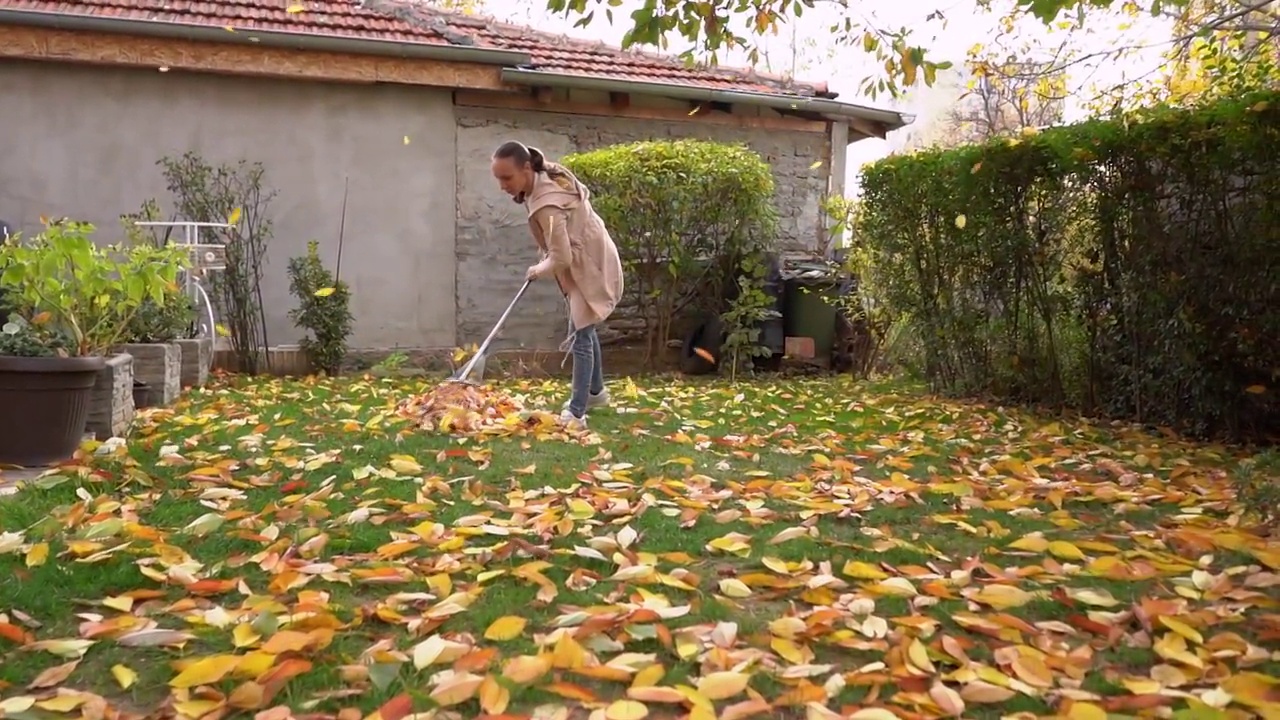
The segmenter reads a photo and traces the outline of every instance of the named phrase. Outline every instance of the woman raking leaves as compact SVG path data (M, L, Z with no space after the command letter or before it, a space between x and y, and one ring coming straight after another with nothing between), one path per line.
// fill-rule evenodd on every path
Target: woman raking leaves
M618 251L603 222L591 206L589 190L564 166L547 161L540 150L513 141L502 144L492 155L492 172L503 190L527 209L532 236L542 254L542 260L526 270L526 279L555 278L566 300L569 318L569 333L560 350L572 353L573 363L571 394L560 417L567 425L585 426L587 408L607 406L609 399L603 380L601 348L596 327L610 317L623 293L623 271Z

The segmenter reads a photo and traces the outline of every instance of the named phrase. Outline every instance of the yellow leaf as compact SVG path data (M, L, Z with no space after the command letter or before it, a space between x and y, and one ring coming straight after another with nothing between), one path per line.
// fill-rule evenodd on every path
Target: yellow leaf
M486 639L499 642L507 641L517 638L523 631L527 622L525 618L517 616L505 616L497 619L490 624L483 635Z
M254 644L261 640L261 635L254 629L250 623L241 623L233 630L232 634L233 644L238 648L246 647Z
M882 580L890 577L887 573L872 564L860 561L851 560L846 562L842 569L842 574L852 578L863 580Z
M47 543L42 542L33 545L26 554L25 559L25 563L27 567L34 567L42 565L47 561L49 553L49 547Z
M137 678L136 672L124 665L120 664L116 664L110 668L111 673L122 689L127 689L135 683Z
M404 135L406 136L403 136L403 144L406 145L406 146L410 144L410 138L408 135Z
M960 214L955 219L955 226L959 229L964 229L967 223L966 215Z
M1269 102L1265 100L1256 103L1249 108L1253 112L1261 112L1265 110L1269 107Z
M913 638L907 646L907 658L911 665L928 674L934 673L936 669L928 656L927 648L919 639Z
M1107 720L1108 714L1103 708L1097 705L1085 702L1073 702L1066 714L1067 720Z
M1022 606L1031 601L1034 597L1031 593L1010 585L988 585L972 595L971 599L1001 610Z
M293 4L286 7L286 12L290 14L295 14L300 13L305 11L305 6L301 4Z
M234 208L227 218L227 224L232 225L238 224L242 216L242 208Z
M811 164L809 169L817 169L823 165L823 160L818 160Z
M390 460L389 464L392 470L401 475L419 475L423 473L423 467L412 458L404 456L395 456Z
M751 596L752 592L750 588L741 581L735 578L726 578L719 581L719 589L725 595L731 598L745 598Z
M484 682L485 678L471 673L456 673L436 687L429 696L434 702L441 706L449 706L459 704L467 701L474 697L480 687Z
M1182 622L1167 616L1161 615L1158 620L1166 627L1186 639L1197 644L1204 644L1204 639L1200 632Z
M1008 547L1019 550L1036 553L1044 552L1049 547L1049 543L1044 537L1036 535L1028 535L1010 543Z
M748 684L749 676L743 673L728 671L712 672L703 676L697 681L696 688L698 693L712 701L728 699L741 693L745 690Z
M321 297L321 298L330 296L334 294L336 288L332 287L326 287L318 289L314 292L314 297Z
M482 709L486 713L493 715L502 715L510 702L510 693L508 689L496 680L492 675L485 677L479 689L479 701Z
M897 715L891 711L883 708L865 708L855 712L848 716L848 720L899 720Z
M34 706L36 699L34 696L26 695L20 695L7 698L0 700L0 712L7 716L22 713Z
M180 673L168 682L171 686L177 688L188 688L216 683L233 670L240 663L240 658L234 655L224 655L211 656L199 659L189 665Z
M651 686L637 687L633 686L627 690L626 694L630 698L641 701L663 703L681 703L685 701L685 695L675 688L658 686Z
M633 700L616 700L608 706L605 712L606 720L641 720L648 715L648 709L643 703Z
M1114 598L1108 591L1104 590L1093 589L1067 588L1066 593L1075 600L1091 605L1099 607L1113 607L1119 605L1121 602Z
M1266 393L1267 389L1264 385L1256 384L1246 387L1245 390L1246 392L1252 394L1262 394Z
M505 664L502 675L516 684L528 684L538 679L547 673L551 668L550 658L546 656L532 656L526 655L513 658Z
M1086 557L1082 551L1070 542L1062 541L1053 541L1048 544L1048 552L1059 559L1068 560L1085 560Z

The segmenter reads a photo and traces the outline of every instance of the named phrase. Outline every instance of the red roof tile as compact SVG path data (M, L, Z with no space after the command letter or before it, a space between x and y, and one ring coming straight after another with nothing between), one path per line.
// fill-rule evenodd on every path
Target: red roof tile
M659 82L785 95L828 96L825 83L796 83L747 70L724 68L688 67L678 58L620 48L539 31L482 17L440 10L409 0L195 0L0 0L0 8L112 19L157 22L273 32L438 45L460 45L528 53L534 70L647 82Z

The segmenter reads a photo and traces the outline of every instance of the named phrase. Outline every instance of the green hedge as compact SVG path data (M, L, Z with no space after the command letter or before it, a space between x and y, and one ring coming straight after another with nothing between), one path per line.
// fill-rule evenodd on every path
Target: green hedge
M774 178L768 162L744 145L686 139L619 144L564 157L562 162L593 192L592 204L607 226L622 258L628 290L645 325L646 340L651 359L665 346L677 318L693 313L722 312L724 296L734 294L733 281L746 260L769 248L775 240Z
M960 394L990 393L1002 399L1072 405L1089 412L1171 426L1186 432L1244 437L1280 433L1280 161L1280 94L1258 94L1194 110L1158 109L1136 119L1095 121L972 147L889 158L867 167L862 182L864 194L857 232L869 253L875 289L891 310L911 319L922 340L924 374L936 390Z

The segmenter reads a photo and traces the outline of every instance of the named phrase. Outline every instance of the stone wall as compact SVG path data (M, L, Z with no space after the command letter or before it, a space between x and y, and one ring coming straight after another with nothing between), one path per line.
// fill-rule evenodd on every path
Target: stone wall
M86 430L100 440L123 436L132 422L135 414L133 391L133 357L125 352L107 358L105 367L99 372L92 392Z
M126 344L117 348L117 352L128 354L133 357L133 381L143 383L147 386L145 404L138 407L168 406L176 401L181 390L181 349L177 343L157 343L153 344Z
M777 189L780 241L788 247L812 247L818 242L821 225L820 202L826 191L829 138L824 134L740 128L693 122L670 122L465 107L456 107L458 159L457 180L457 328L459 344L480 343L523 282L523 269L537 261L536 247L528 230L525 210L499 190L489 170L491 152L502 142L515 139L540 148L553 160L567 154L635 140L691 137L724 142L744 142L773 166ZM566 333L566 311L554 282L536 283L513 314L495 347L555 348ZM628 323L622 312L618 324Z

